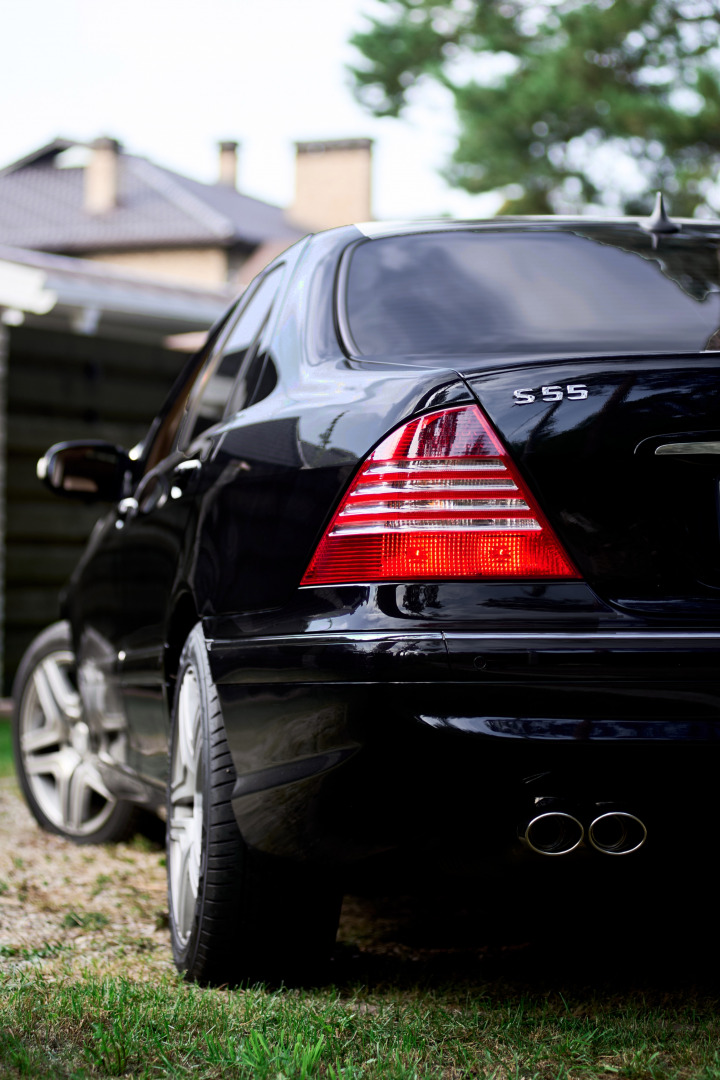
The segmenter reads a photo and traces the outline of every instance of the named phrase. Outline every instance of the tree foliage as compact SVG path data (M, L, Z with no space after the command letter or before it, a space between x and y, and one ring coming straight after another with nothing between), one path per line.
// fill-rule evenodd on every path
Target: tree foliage
M498 189L506 191L505 211L538 213L579 210L592 202L630 213L649 210L653 191L664 189L676 214L706 213L720 208L720 197L714 187L720 175L720 0L375 0L385 7L351 41L363 56L352 70L357 98L377 116L400 116L424 81L434 80L452 93L459 126L458 146L443 173L451 184L474 193Z

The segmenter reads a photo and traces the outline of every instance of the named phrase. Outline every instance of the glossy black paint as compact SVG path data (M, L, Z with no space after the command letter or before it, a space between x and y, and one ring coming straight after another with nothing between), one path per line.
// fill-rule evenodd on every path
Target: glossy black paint
M719 357L709 353L705 357L665 355L650 359L575 359L560 365L542 365L542 381L536 368L520 367L468 377L469 383L510 448L585 579L603 597L624 607L626 601L644 601L670 617L717 619L720 613L720 538L718 533L717 492L720 458L656 457L653 449L663 441L708 439L720 426ZM516 403L512 393L524 378L526 386L582 384L588 388L588 398L576 401Z
M495 854L520 858L516 820L534 797L562 795L583 804L618 800L643 811L658 838L676 828L665 809L668 788L689 793L688 814L699 814L713 787L720 701L718 669L720 561L717 500L720 460L662 459L653 454L659 439L708 438L720 430L718 353L593 356L467 356L416 361L349 356L338 327L337 274L343 253L360 235L352 226L303 241L273 263L284 267L279 297L256 345L275 383L266 396L213 425L185 446L180 425L159 454L158 442L226 327L217 327L203 356L190 361L137 457L132 492L100 520L67 593L66 610L73 627L90 727L111 723L124 734L102 767L109 786L140 801L162 804L174 673L182 641L198 619L203 625L237 774L234 807L246 843L266 853L349 868L384 852L454 849L453 866L475 873ZM300 587L301 575L356 468L389 430L418 413L461 403L479 403L501 436L583 577L581 582L462 582ZM515 390L581 384L587 398L518 403ZM717 257L715 233L692 224L698 246ZM515 224L506 229L547 230L547 223ZM622 243L640 226L621 225Z

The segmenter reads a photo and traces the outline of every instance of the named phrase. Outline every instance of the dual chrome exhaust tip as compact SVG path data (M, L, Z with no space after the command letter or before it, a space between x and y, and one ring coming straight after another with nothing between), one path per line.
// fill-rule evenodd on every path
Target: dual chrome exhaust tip
M539 854L555 856L569 854L581 845L586 835L585 827L579 818L567 810L548 806L549 800L541 800L536 807L536 812L521 831L521 836L532 850ZM613 808L597 814L587 828L587 840L599 852L610 855L626 855L638 851L644 844L647 838L647 827L637 816L626 811Z

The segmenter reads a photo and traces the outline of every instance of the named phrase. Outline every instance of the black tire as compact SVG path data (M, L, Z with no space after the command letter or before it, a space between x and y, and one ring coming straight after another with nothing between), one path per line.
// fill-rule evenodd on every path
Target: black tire
M69 623L62 621L49 626L31 643L21 662L13 686L13 742L17 775L29 809L42 828L80 844L96 844L120 840L132 833L136 818L136 807L131 803L116 798L106 787L94 764L93 737L84 719L78 688Z
M237 984L260 981L266 982L307 983L322 975L324 963L329 959L337 930L341 897L336 887L322 875L262 857L245 847L230 802L236 776L227 741L218 696L211 676L202 626L198 624L188 637L180 659L173 710L168 788L167 863L170 927L174 962L186 979L206 984ZM193 735L196 778L190 782L182 747L188 748L188 715L196 708ZM186 839L190 831L200 839L197 848ZM196 806L200 805L201 826L195 821ZM192 848L192 857L185 855L183 843Z

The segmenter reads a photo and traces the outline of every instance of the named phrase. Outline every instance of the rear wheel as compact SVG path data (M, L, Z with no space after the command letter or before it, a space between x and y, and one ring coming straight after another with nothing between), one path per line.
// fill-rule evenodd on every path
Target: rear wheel
M199 624L190 634L180 659L173 716L168 791L167 863L171 938L175 964L188 980L212 983L263 981L305 981L316 976L323 960L328 959L336 933L341 894L320 875L296 867L278 866L248 850L240 835L231 802L236 775L227 743L218 697L210 672L203 630Z
M69 625L63 621L49 627L34 640L23 657L13 688L13 735L16 767L21 786L31 812L42 827L79 843L102 843L118 840L127 835L134 821L135 806L118 799L108 790L97 767L92 734L85 720L76 679L75 662Z

